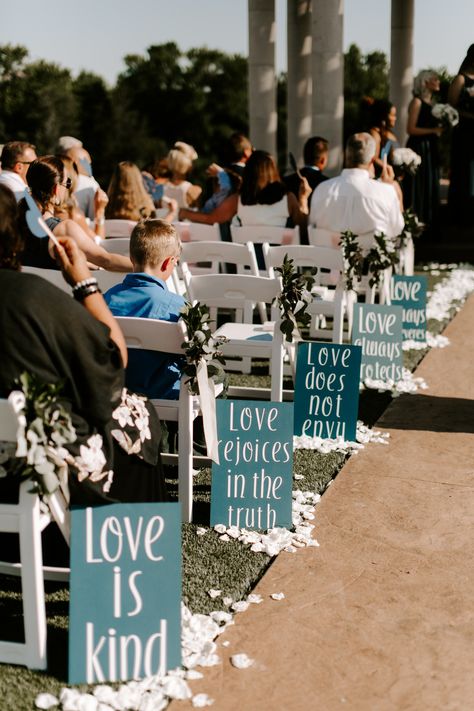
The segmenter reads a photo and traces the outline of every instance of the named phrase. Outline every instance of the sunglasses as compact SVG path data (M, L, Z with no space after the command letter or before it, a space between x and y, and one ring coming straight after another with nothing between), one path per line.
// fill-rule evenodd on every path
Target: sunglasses
M70 189L72 185L72 180L69 176L64 183L61 183L61 185L67 189Z
M32 164L33 160L29 161L19 160L15 162L17 162L18 163L28 165Z

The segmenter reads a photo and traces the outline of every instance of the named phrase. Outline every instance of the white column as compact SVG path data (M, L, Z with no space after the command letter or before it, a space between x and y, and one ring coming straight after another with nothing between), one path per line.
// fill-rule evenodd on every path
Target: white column
M249 126L250 138L255 148L266 150L276 156L277 115L276 106L275 44L276 31L275 16L275 0L249 0L248 8L249 22Z
M404 145L407 137L406 129L407 119L407 108L412 96L413 76L413 41L414 19L414 0L392 0L391 7L391 43L390 66L390 99L397 109L397 125L395 130L401 144Z
M288 69L287 96L287 141L288 151L293 152L297 161L301 158L304 144L311 135L312 106L311 102L312 92L311 62L312 44L312 4L311 0L287 0Z
M343 156L343 116L344 108L343 85L344 78L343 65L343 0L313 0L312 21L312 74L313 78L312 97L312 134L321 136L329 140L329 162L327 172L331 175L336 175L341 171Z

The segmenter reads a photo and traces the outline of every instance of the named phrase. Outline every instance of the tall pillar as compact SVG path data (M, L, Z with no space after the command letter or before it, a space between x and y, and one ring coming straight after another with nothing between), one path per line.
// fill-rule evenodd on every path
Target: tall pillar
M312 133L326 138L329 142L329 160L327 172L331 175L336 175L341 171L343 156L343 120L344 106L343 85L344 81L343 30L343 0L314 0L312 14L312 72L313 78L312 101Z
M414 0L392 0L391 7L391 42L390 65L390 99L397 108L397 120L396 133L402 145L404 145L407 137L406 129L408 110L413 83L413 41L414 19Z
M249 116L250 138L255 148L266 150L276 156L277 115L276 106L275 44L276 33L275 14L275 0L249 0L248 8L249 22L249 58L248 62L249 74Z
M311 135L312 106L311 102L312 90L311 64L312 42L312 25L311 0L288 0L287 5L288 66L287 97L287 141L288 151L292 151L298 161L302 155L304 143Z

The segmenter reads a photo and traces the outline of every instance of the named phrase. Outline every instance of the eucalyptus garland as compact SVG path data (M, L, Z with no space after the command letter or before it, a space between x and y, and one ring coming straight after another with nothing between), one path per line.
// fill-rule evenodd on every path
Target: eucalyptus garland
M375 245L370 250L366 258L367 260L370 275L369 282L370 287L379 286L382 274L385 269L392 267L399 262L399 258L395 250L392 242L386 238L385 234L383 232L374 234Z
M341 233L340 245L342 249L345 266L346 289L351 290L354 288L354 280L359 282L362 277L364 265L364 259L362 251L358 242L358 236L349 230Z
M409 236L415 239L419 237L427 226L419 220L415 212L411 208L407 208L403 213L404 222L404 226L398 238L398 246L403 249Z
M274 269L281 276L282 284L282 289L280 294L277 298L277 302L281 316L280 329L284 335L287 342L292 342L294 329L298 328L298 322L303 326L309 325L311 318L310 314L306 313L306 309L312 300L311 289L314 283L314 276L299 274L295 268L293 259L289 259L286 253L282 266ZM316 274L316 269L313 269L312 274Z
M192 306L189 302L181 309L181 316L187 328L188 338L182 345L186 359L186 364L183 370L185 374L190 376L187 384L190 391L194 395L199 394L199 388L197 380L197 368L200 361L204 360L207 364L208 377L217 384L222 383L226 386L227 376L224 370L225 362L220 346L229 340L225 336L214 337L209 327L210 321L209 308L199 302Z

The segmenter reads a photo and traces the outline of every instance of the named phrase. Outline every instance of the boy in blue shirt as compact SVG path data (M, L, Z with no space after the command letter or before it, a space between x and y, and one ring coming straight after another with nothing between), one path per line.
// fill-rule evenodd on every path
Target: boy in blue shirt
M126 276L123 282L109 289L104 297L112 313L116 316L129 316L177 322L180 316L180 311L185 303L183 297L168 290L166 282L179 258L181 251L181 243L174 227L165 221L157 219L140 222L135 226L130 239L130 256L133 266L134 272ZM129 360L126 372L126 385L132 391L144 394L151 398L179 399L180 380L185 359L175 355L145 350L129 349Z

